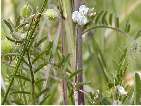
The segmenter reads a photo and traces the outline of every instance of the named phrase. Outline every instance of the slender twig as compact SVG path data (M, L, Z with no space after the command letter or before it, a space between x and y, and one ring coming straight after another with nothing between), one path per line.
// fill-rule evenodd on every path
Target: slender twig
M91 30L102 28L106 28L114 30L124 34L125 35L129 36L128 33L125 32L118 28L110 26L103 25L99 25L97 26L93 26L89 28L82 32L82 34L84 34Z
M27 53L29 65L31 76L31 81L32 93L31 92L32 96L32 104L35 104L35 85L34 72L32 68L32 62L31 64L30 54L28 50Z
M64 78L62 81L63 94L63 97L64 105L67 105L67 82Z
M77 32L76 37L77 35L76 40L76 71L84 70L83 69L82 54L82 28L78 26L79 27L76 27ZM83 91L83 85L81 85L78 89L77 93L79 94L77 94L78 98L78 105L84 105L84 93L79 91ZM82 71L76 76L75 81L77 87L77 83L79 83L83 82L83 72ZM75 0L74 2L75 6L75 10L79 10L78 9L82 2L82 0Z

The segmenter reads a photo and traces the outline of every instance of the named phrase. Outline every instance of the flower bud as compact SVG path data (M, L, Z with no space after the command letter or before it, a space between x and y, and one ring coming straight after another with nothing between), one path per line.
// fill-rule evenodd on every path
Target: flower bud
M95 9L93 8L91 9L89 9L88 16L90 17L94 17L96 14Z
M46 15L49 20L53 20L57 18L58 16L57 10L56 12L54 9L47 9L45 13L44 12L45 17Z
M25 17L25 18L30 16L32 12L31 6L27 3L28 4L25 4L21 10L21 16Z

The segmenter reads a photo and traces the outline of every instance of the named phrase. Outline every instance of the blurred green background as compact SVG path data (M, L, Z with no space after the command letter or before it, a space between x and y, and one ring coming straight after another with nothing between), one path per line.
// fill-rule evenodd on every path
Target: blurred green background
M111 29L99 29L92 31L91 30L90 36L94 36L99 45L102 52L111 76L113 76L116 72L117 66L122 53L125 48L125 47L129 47L128 50L127 63L128 61L127 75L127 77L130 73L132 77L133 73L136 72L141 72L141 38L140 36L137 40L133 40L137 32L137 31L141 30L141 0L84 0L85 3L88 7L93 8L93 6L96 12L97 12L101 10L106 10L109 12L114 14L114 15L119 17L120 25L122 28L128 21L131 25L131 29L129 35L130 36L127 36L118 32L110 30ZM90 91L102 88L105 82L101 69L101 68L96 58L95 53L92 46L93 44L90 40L90 38L84 36L83 43L83 59L84 67L83 65L84 71L84 81L90 81L91 83L92 84L88 85L85 86L88 91ZM9 18L14 22L16 17L20 14L20 10L23 5L28 1L32 7L34 14L41 5L43 0L1 0L1 11L2 15L1 19L5 19ZM7 72L11 70L10 69L5 63L6 62L2 60L2 76L5 80L5 84L7 85L7 81L5 79L10 72ZM9 34L9 31L6 26L2 23L2 30L1 34L2 38L3 38L5 34ZM52 98L45 102L49 104L57 104L59 101L56 93L54 97L55 99L51 102ZM56 8L55 5L57 4L57 0L49 0L48 7L51 8ZM52 29L51 33L53 33L56 28L56 24L51 25ZM52 86L52 93L55 92L56 88L57 88L55 84ZM41 34L45 37L45 32ZM3 41L2 43L2 47L4 45Z

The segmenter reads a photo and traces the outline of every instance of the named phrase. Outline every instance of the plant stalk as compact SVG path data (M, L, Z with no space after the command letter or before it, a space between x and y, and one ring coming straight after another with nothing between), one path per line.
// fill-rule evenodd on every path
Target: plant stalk
M78 83L82 83L83 81L83 71L80 70L83 70L83 66L82 53L82 31L83 31L82 27L78 26L76 28L77 33L76 36L77 36L76 39L76 71L81 71L76 77L75 79L76 87ZM78 101L78 105L84 105L85 104L84 101L84 93L80 91L85 91L83 89L83 85L80 85L77 92ZM82 2L82 0L76 0L74 1L75 9L75 10L79 10L78 9Z
M65 79L66 74L66 70L63 70L64 76L62 82L62 87L63 95L63 99L64 105L67 105L67 81ZM61 30L62 40L62 54L65 55L66 53L65 39L65 37L63 33L63 30ZM59 20L63 22L63 19Z
M74 40L75 42L74 35L74 28L71 16L72 12L72 2L70 2L74 0L59 0L60 2L60 6L62 9L62 15L64 20L63 21L65 30L64 28L64 30L65 36L63 37L64 41L64 44L62 44L66 46L64 47L63 47L65 51L65 52L64 56L66 53L71 55L70 58L70 65L72 70L75 70L75 59L76 61L75 57L76 58L75 54L76 56L75 52L76 54L75 49L75 45ZM64 104L67 96L66 92L67 90L67 86L68 86L66 82L63 81L62 83L65 83L63 84L64 86L63 90L64 89L65 89L64 94L65 94L64 97Z
M83 81L83 71L81 70L83 70L82 55L82 35L81 37L82 33L81 34L82 30L81 28L77 28L77 32L76 47L76 71L82 71L77 75L75 81L76 79L76 84L82 83ZM78 105L84 105L84 93L80 91L85 91L83 89L83 85L80 85L78 89Z
M62 82L63 95L63 99L64 105L67 105L67 83L65 79L63 79Z

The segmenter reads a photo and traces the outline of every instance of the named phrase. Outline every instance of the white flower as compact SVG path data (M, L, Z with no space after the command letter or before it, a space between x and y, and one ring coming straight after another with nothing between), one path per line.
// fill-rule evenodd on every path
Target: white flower
M80 13L81 12L75 11L72 13L72 20L78 24L80 25L84 25L88 23L88 21L87 17Z
M84 25L88 23L88 20L86 16L82 15L81 14L78 18L78 21L77 21L79 25Z
M79 11L81 14L86 16L88 14L89 8L84 5L82 5L79 7Z
M74 22L77 22L79 17L80 17L81 14L77 11L74 11L72 14L72 18Z
M88 23L89 21L87 17L89 10L89 8L84 5L82 5L79 7L79 11L74 11L72 14L72 20L76 23L80 25L84 25Z
M120 85L116 85L118 86L116 87L119 94L122 95L127 95L127 93L124 88Z

